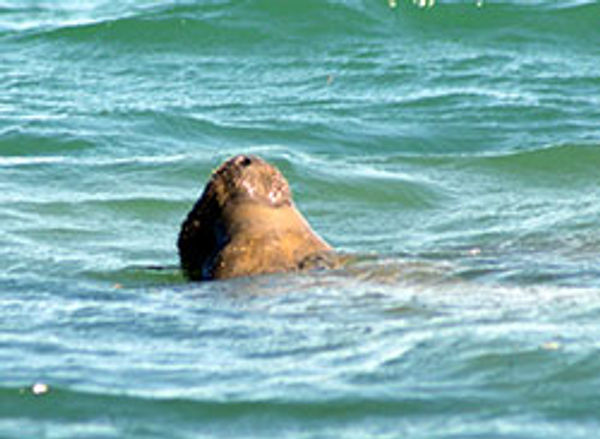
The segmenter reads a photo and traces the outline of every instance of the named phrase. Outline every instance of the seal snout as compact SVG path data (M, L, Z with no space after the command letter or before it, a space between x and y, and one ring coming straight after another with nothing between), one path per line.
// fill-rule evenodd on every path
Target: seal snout
M234 158L234 162L237 166L246 167L251 165L253 160L251 156L243 155L239 155Z
M225 195L220 199L224 201L239 198L267 204L274 207L291 204L291 195L288 183L280 172L274 167L259 157L252 155L240 154L229 159L216 171L213 177L213 181L216 185L227 189L222 191Z
M246 168L253 164L254 163L258 162L260 160L258 158L254 156L241 154L234 157L229 160L228 163L232 166L238 168Z

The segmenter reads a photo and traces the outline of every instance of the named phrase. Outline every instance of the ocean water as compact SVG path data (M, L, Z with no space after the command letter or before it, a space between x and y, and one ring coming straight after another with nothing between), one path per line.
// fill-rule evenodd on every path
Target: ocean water
M74 1L0 0L0 438L545 438L593 438L600 429L600 5L597 0L527 0L414 2L407 0ZM180 225L215 166L235 153L254 153L277 165L289 180L297 203L316 231L342 252L360 255L361 262L337 271L267 276L203 283L187 283L180 272L175 244Z

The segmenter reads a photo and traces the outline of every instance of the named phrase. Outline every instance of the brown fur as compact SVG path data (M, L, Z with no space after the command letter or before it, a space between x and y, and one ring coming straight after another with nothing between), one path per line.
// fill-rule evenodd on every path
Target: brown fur
M187 277L194 280L211 279L221 279L268 273L291 271L319 267L331 267L336 265L331 247L311 229L307 222L294 205L288 183L281 173L274 167L256 156L239 155L226 161L213 173L203 193L182 225L178 241L179 254L182 268Z

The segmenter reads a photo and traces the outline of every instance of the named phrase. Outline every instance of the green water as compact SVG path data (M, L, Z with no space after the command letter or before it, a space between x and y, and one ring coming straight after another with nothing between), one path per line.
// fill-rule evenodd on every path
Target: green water
M430 9L405 1L309 0L63 2L0 0L0 438L197 438L201 437L400 438L593 438L600 427L599 369L600 297L600 8L598 1L437 1ZM235 153L257 154L279 167L290 181L296 202L315 229L338 250L362 256L363 261L340 271L268 276L209 283L187 283L179 271L175 242L181 223L215 166ZM50 390L35 396L34 383L45 383Z

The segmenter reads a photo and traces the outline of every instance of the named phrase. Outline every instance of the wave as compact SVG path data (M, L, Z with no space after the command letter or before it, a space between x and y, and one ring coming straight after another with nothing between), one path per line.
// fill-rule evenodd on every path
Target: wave
M517 38L533 32L544 38L587 36L598 41L597 25L598 3L591 1L576 1L556 3L552 1L528 2L497 2L473 1L437 2L433 8L422 9L412 1L389 2L372 0L330 1L308 0L247 0L240 2L221 1L177 3L148 7L118 7L114 10L65 10L52 16L36 10L32 15L41 15L39 21L31 20L21 23L21 29L11 29L13 33L30 37L61 38L78 41L101 41L112 44L159 45L177 44L181 49L206 48L214 45L242 47L262 42L285 41L292 42L321 41L325 44L332 43L325 38L338 37L357 40L374 36L388 38L412 31L467 36L473 29L484 35L494 35L506 38ZM7 17L4 23L10 23L10 16L28 14L21 8L5 8L0 15Z
M100 42L116 45L121 44L169 46L175 44L182 50L195 50L218 46L246 47L256 43L308 38L312 40L334 33L358 33L357 37L377 28L377 12L385 11L385 7L377 7L375 13L358 2L351 4L336 1L322 2L316 0L279 2L271 0L253 0L242 2L215 1L198 4L175 4L124 12L116 16L109 14L103 17L90 16L56 21L52 23L42 20L37 26L33 23L26 25L23 30L16 32L18 36L32 39L47 38L83 42Z
M48 162L57 159L46 157L39 157L35 158L30 156L46 156L56 154L76 153L94 148L94 144L84 139L67 136L41 136L30 133L26 133L19 130L0 132L0 166L12 165L22 163L27 163L33 160L44 161Z
M303 392L293 393L294 384L273 382L255 386L247 378L241 379L243 391L234 395L219 393L216 383L196 382L201 373L172 362L175 376L156 374L145 363L137 368L138 378L132 381L116 374L114 382L107 380L102 384L60 384L51 379L45 381L49 391L35 396L33 385L5 385L0 388L0 402L3 418L79 421L123 415L125 410L128 420L156 422L156 418L198 425L227 423L233 420L253 419L257 427L265 427L272 422L305 422L311 420L334 422L351 421L358 418L436 415L445 417L454 412L479 414L481 407L470 403L473 397L488 399L493 411L506 409L505 400L493 398L503 394L496 385L504 386L517 357L520 376L512 376L514 388L533 383L563 383L581 394L592 394L595 390L588 385L600 361L593 349L573 350L570 336L577 336L570 323L573 318L580 322L593 321L597 315L597 291L501 289L483 295L479 287L466 290L458 286L441 296L438 289L422 293L421 299L408 306L429 306L440 310L440 322L428 322L435 327L411 331L413 337L400 344L396 335L407 336L391 328L379 334L383 346L393 346L399 349L382 349L379 343L363 351L364 356L346 358L348 364L337 363L339 371L328 377L329 383L308 380L302 388ZM532 394L530 385L515 394L520 402L533 404L543 410L545 397L551 397L552 388L541 386ZM100 363L87 365L84 372L101 374L110 372L111 359L105 357ZM572 329L552 345L546 344L556 331L544 328ZM576 405L564 400L565 407L578 408L582 414L592 412L593 408L586 404ZM386 313L406 313L406 309L388 308ZM465 336L474 328L478 330L475 338ZM547 326L534 322L541 314ZM256 381L262 377L258 371L251 370ZM462 326L455 325L460 310ZM563 355L552 355L559 348ZM389 393L389 384L397 389ZM456 384L464 391L456 393ZM440 360L445 369L439 369Z
M590 184L596 178L600 161L600 144L572 143L562 143L549 145L537 148L518 150L494 154L488 154L472 157L465 160L467 164L485 168L490 171L508 173L518 178L535 178L546 177L552 180L557 184L574 184L578 182Z
M459 403L465 395L456 395L449 389L431 393L427 385L406 390L395 396L370 397L358 396L354 399L331 396L320 399L303 399L285 398L246 400L215 400L196 398L138 396L131 394L103 393L72 390L49 385L47 394L34 396L30 387L0 389L0 405L4 407L3 417L36 417L40 419L84 420L96 417L100 414L108 417L121 415L125 407L130 420L154 420L158 418L175 418L183 422L216 424L253 416L256 423L264 427L271 421L280 420L305 422L311 420L350 421L358 417L410 415L447 415L453 412L453 404L458 412L466 409Z
M520 44L526 42L538 45L571 42L584 44L583 48L591 41L600 41L600 35L597 31L597 17L600 12L600 7L597 2L589 1L556 2L546 1L533 2L515 1L489 2L483 0L463 1L452 2L436 2L435 7L422 9L406 6L399 8L399 19L405 32L425 41L438 38L466 41L472 44Z
M600 143L590 142L564 142L529 148L465 153L461 152L448 154L440 153L428 154L421 154L417 152L394 154L374 158L374 162L386 165L395 165L401 163L429 166L449 166L459 168L484 168L488 170L494 170L526 175L531 171L537 171L552 175L577 176L588 177L597 174L597 163L600 163Z
M99 409L104 416L120 413L125 406L134 417L174 416L191 421L222 421L248 416L264 417L266 410L272 416L284 416L300 420L319 418L351 419L358 415L375 415L379 414L435 412L435 406L431 406L430 398L423 394L421 400L408 398L408 400L366 399L362 398L354 400L335 399L322 401L285 399L263 400L211 400L191 397L185 398L171 396L157 397L148 396L162 392L142 391L140 396L129 394L105 393L73 390L63 387L48 385L48 392L43 395L34 395L32 386L0 389L0 406L5 408L4 417L34 415L43 418L84 419L95 416ZM53 401L51 406L46 405L44 400Z
M159 165L184 162L188 156L182 154L162 156L138 156L123 158L79 158L70 156L56 155L45 155L35 156L31 150L27 150L27 155L23 156L10 156L6 157L0 156L0 167L17 167L56 164L71 166L100 167L106 167L126 165Z

